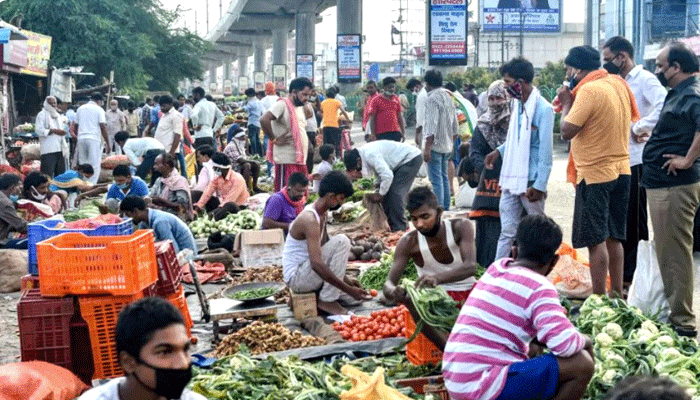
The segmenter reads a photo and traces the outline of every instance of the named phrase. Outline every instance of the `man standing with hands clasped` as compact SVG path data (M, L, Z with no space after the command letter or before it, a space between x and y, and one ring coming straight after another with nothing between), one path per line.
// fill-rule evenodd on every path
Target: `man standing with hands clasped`
M671 87L666 98L657 124L643 152L643 167L641 184L646 189L656 245L656 252L667 299L670 304L670 321L679 335L694 337L697 335L695 316L693 310L693 221L700 202L700 165L698 161L700 150L700 85L696 76L700 69L698 58L686 44L672 43L664 48L656 58L656 75L663 86Z
M506 142L500 146L485 158L486 169L492 169L499 157L504 156L499 182L502 190L499 207L501 222L501 230L496 253L496 260L509 256L511 249L523 211L529 215L543 215L544 211L548 179L552 168L552 150L554 115L553 108L540 94L539 90L532 85L534 70L532 63L523 58L515 58L500 68L506 89L512 98L510 120Z

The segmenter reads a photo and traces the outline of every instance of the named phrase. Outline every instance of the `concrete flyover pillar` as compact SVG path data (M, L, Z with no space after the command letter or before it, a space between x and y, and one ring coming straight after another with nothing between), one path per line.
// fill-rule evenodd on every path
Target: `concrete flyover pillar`
M247 76L248 58L250 58L246 55L242 55L238 57L238 68L239 76Z
M232 79L232 72L231 74L232 68L232 59L227 57L224 61L223 66L223 80Z
M208 86L204 88L207 93L209 93L211 89L212 83L217 83L216 74L217 76L217 70L218 66L216 64L212 63L209 66L209 73ZM218 90L218 86L217 84L217 88Z
M272 58L272 64L287 64L287 51L288 31L285 27L281 29L274 29L272 32L273 45Z
M254 72L265 71L265 54L266 50L264 42L262 40L255 43L254 48Z
M337 31L338 35L349 34L357 34L362 35L362 0L337 0ZM340 85L341 94L345 95L351 93L360 88L361 83L341 83ZM363 54L361 50L359 54Z
M296 55L315 55L315 33L316 13L312 10L305 11L299 10L295 17L296 43ZM291 76L298 77L296 71L296 66L295 71L291 71ZM295 58L294 64L295 66L297 61Z

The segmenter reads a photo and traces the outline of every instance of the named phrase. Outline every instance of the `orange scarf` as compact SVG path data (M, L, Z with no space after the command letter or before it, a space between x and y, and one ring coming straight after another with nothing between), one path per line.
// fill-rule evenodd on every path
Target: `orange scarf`
M636 102L636 100L629 86L625 80L618 75L611 75L606 70L600 69L588 74L584 79L579 82L572 92L572 102L573 102L578 91L584 84L611 76L623 82L630 99L631 111L631 122L637 122L640 118L640 114ZM567 182L572 183L576 188L577 182L577 172L573 158L573 154L570 150L569 155L567 169ZM562 106L557 96L554 102L555 112L561 112Z

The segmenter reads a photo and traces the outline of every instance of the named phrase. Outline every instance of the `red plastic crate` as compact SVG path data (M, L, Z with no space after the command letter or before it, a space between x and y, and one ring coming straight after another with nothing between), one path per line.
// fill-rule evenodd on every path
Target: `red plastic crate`
M114 337L118 315L124 307L130 303L143 297L143 292L128 296L87 296L78 298L81 316L88 325L95 371L92 379L103 379L117 377L124 375L119 362Z
M42 298L39 289L31 289L23 292L17 307L20 336L21 356L22 361L41 360L61 366L70 370L72 366L70 332L70 320L74 313L73 298Z
M406 355L408 360L415 365L436 364L441 362L443 354L426 336L421 333L411 342L406 345ZM406 338L410 338L415 331L416 327L415 323L409 311L404 309L404 319L406 327Z
M156 252L156 256L158 267L158 280L156 284L156 290L159 295L164 296L168 296L177 292L181 285L183 274L182 268L179 263L177 257L173 244L170 240L155 243Z
M117 236L87 236L81 233L65 233L37 243L37 248L41 281L40 289L43 296L61 297L67 295L97 295L130 296L141 291L158 280L158 269L156 261L153 230L140 230L131 235Z
M191 316L189 312L189 308L184 293L184 289L181 285L178 292L167 296L161 296L165 298L177 307L183 315L188 335L191 334L191 329L193 326L193 322Z
M24 291L32 289L39 289L39 278L37 275L33 275L29 274L30 275L26 275L21 278L21 291Z

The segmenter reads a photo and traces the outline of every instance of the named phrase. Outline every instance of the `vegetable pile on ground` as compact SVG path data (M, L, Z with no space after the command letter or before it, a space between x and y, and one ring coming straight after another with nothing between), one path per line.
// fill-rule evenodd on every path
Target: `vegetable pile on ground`
M416 335L422 328L425 323L441 331L450 332L455 325L459 312L458 303L452 299L442 287L426 288L416 288L414 281L403 278L402 284L410 298L420 317L420 321L416 324Z
M383 231L373 232L368 226L364 226L361 232L354 235L354 240L358 241L368 239L366 238L375 237L382 241L387 248L392 248L396 246L398 242L405 233L406 232L400 231L393 232L387 231Z
M122 218L115 214L102 214L94 217L59 223L53 228L58 229L96 229L105 225L115 225L123 222Z
M402 353L386 357L366 357L351 361L344 358L336 359L330 363L323 362L311 363L292 358L270 358L260 361L251 358L247 355L240 353L234 356L227 357L217 361L210 370L195 369L195 374L189 386L192 390L214 400L305 400L322 399L339 400L341 393L352 389L351 380L340 373L340 369L345 365L351 365L370 374L380 367L384 368L386 377L390 386L395 386L393 382L398 379L407 379L439 374L440 366L412 366ZM406 394L408 389L399 389ZM419 397L412 394L413 399Z
M282 267L276 266L268 266L266 267L249 268L241 275L233 278L231 287L246 283L267 282L284 282ZM274 295L276 304L284 304L289 300L290 296L289 289L285 288L284 290Z
M223 338L212 354L215 357L222 357L232 355L237 353L243 348L247 348L253 356L264 353L283 351L292 349L315 346L319 346L325 344L325 339L302 335L299 331L290 332L290 330L278 323L265 323L260 321L256 321L236 332Z
M332 212L333 221L340 223L345 223L354 221L359 218L366 209L364 207L361 200L356 202L347 202L342 205L338 210Z
M98 201L95 200L91 201L85 201L81 203L77 210L67 210L63 212L63 217L66 222L72 222L84 219L88 219L96 217L102 214L101 213L98 207L102 204Z
M587 397L592 400L604 399L606 395L619 381L628 376L641 375L666 376L685 387L692 396L698 396L700 373L700 357L697 340L678 336L671 326L657 321L644 315L638 308L629 306L622 300L592 295L583 303L575 323L581 332L594 338L594 347L596 358L596 372L588 388Z
M268 297L272 295L276 292L276 289L267 287L268 288L262 288L246 290L240 291L233 294L234 299L239 300L247 300L260 298L264 297Z
M373 236L364 241L357 240L352 242L351 250L348 261L356 261L358 260L363 261L380 260L385 249L383 243L376 237Z
M332 327L341 334L344 340L355 341L376 340L385 338L396 337L404 337L406 333L406 328L404 318L405 305L390 309L373 311L370 316L361 316L353 315L350 320L340 323L333 323Z
M367 269L361 275L359 279L360 284L365 288L368 289L382 290L387 279L389 271L393 264L393 252L389 253L386 253L381 256L380 264ZM405 269L402 277L413 280L417 279L417 272L415 264L412 259L411 259Z
M206 214L192 222L189 226L193 234L197 238L207 238L211 233L218 232L225 234L235 234L242 230L255 230L259 229L261 222L261 218L258 213L248 210L242 210L235 214L231 214L221 220L217 221L211 218Z

